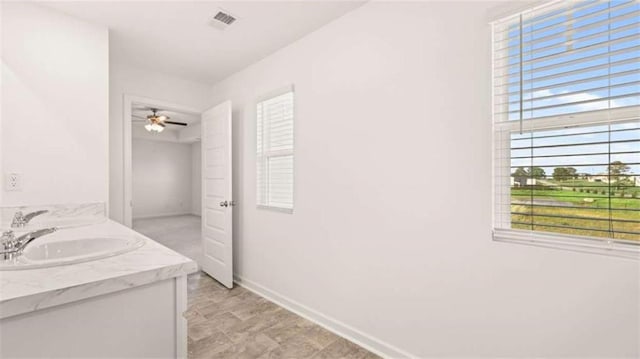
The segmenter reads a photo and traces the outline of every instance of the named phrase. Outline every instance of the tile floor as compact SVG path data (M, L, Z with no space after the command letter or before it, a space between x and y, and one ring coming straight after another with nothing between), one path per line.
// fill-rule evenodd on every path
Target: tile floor
M188 340L189 358L195 359L254 358L258 359L275 358L308 359L371 359L379 357L352 343L266 300L239 286L229 290L205 274L201 272L189 276L189 306L186 316L188 320ZM133 229L184 255L198 261L202 252L200 238L200 217L187 215L133 220Z
M145 219L133 219L133 229L160 243L165 246L198 262L202 254L201 238L201 221L200 217L191 215L183 215L179 216L161 217Z
M246 358L337 359L371 359L380 357L314 324L239 286L230 291L203 273L195 273L188 278L189 297L189 308L185 315L188 320L188 342L189 358Z

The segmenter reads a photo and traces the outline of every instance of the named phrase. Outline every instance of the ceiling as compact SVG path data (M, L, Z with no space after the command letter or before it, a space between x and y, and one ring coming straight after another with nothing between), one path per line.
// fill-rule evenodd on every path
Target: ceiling
M105 25L110 28L110 51L111 61L128 64L201 82L212 84L246 67L363 4L365 1L317 1L233 1L227 2L205 1L107 1L42 2L42 4L89 22ZM223 30L211 25L220 9L238 18L235 22Z

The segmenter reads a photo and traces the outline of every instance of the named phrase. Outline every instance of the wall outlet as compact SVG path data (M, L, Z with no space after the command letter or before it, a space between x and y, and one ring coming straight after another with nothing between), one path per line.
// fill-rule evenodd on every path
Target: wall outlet
M18 173L6 173L5 176L5 191L21 191L22 189L22 182L21 175Z

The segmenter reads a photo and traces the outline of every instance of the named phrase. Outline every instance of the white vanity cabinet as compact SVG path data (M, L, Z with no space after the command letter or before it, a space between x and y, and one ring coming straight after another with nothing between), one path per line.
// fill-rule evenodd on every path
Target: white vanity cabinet
M107 357L111 358L136 357L170 358L187 356L187 322L183 315L187 308L187 275L197 270L197 263L115 222L108 221L100 224L71 229L59 233L72 238L115 236L139 236L145 239L145 245L133 251L93 261L35 269L0 271L0 358L70 358Z

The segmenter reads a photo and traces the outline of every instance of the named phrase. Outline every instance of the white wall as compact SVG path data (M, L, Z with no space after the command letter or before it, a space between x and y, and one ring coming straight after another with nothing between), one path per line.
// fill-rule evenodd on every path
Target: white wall
M191 213L200 216L201 214L201 182L202 184L201 171L202 166L201 159L201 142L199 141L191 144L192 174L192 183L191 187L192 193L192 206Z
M200 122L196 122L198 123L193 123L188 126L183 128L179 131L178 140L181 142L196 142L201 140L201 126Z
M106 27L89 24L55 11L30 3L2 2L2 125L1 150L2 154L1 173L17 172L22 175L22 192L2 192L1 205L23 205L95 202L108 202L108 81L109 77L108 56L108 31Z
M391 355L491 357L606 357L639 355L640 281L638 261L497 242L491 240L491 130L490 31L485 14L493 3L404 2L371 2L220 83L212 89L213 104L230 98L234 105L234 186L236 199L234 236L235 270L240 278L328 318L334 327L355 329L357 339ZM291 83L296 87L295 209L292 215L256 209L255 133L254 102L258 96Z
M127 65L111 62L109 82L110 90L109 114L110 178L109 194L110 206L110 218L123 223L124 208L123 149L123 99L125 94L149 98L176 104L191 108L206 109L211 103L208 94L210 86L182 79L177 77L135 68Z
M192 209L192 170L191 145L161 141L156 141L134 138L132 147L133 173L132 179L133 185L133 218L147 218L167 215L190 214Z

